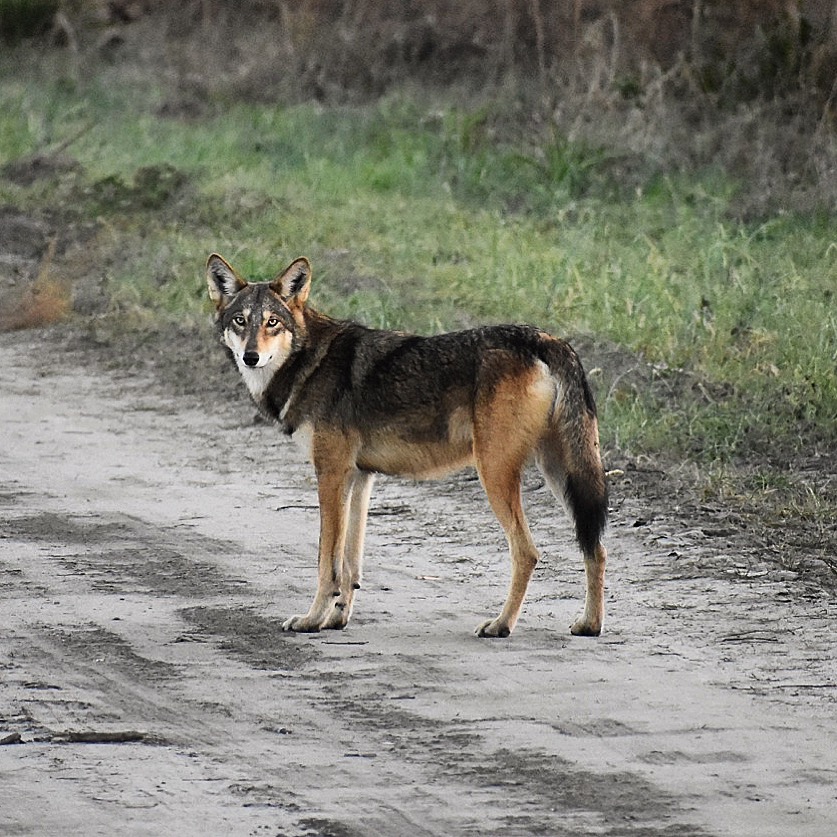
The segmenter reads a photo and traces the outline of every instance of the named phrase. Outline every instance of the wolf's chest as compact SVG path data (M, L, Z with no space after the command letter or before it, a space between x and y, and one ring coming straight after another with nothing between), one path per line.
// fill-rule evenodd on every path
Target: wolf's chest
M312 458L313 426L311 422L302 422L293 432L291 437L309 462Z

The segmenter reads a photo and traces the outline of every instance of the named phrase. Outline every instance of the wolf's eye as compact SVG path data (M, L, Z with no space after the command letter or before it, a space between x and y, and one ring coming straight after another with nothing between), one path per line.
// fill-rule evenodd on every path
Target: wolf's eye
M245 327L246 323L245 317L241 315L237 315L232 320L233 324L239 327Z
M278 318L274 316L269 318L267 322L267 328L274 328L278 326L280 322Z

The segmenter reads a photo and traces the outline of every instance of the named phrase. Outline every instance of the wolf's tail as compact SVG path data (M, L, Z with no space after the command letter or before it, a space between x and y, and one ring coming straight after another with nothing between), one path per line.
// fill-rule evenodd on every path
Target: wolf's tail
M608 508L607 482L600 452L596 406L586 375L577 354L567 342L552 338L548 343L548 349L544 358L556 382L557 393L549 430L538 452L538 463L554 494L566 504L574 520L577 540L585 556L593 555L600 543L607 522Z

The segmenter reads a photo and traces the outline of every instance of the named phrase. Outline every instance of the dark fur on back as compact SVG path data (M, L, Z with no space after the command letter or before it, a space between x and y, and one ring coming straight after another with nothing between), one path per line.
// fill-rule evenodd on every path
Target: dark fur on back
M285 368L279 371L265 394L264 408L277 418L293 388L316 370L319 392L331 391L339 397L340 403L322 402L302 387L294 394L306 402L306 415L314 407L314 414L323 419L344 415L351 421L367 425L392 420L393 416L430 410L435 414L445 414L445 393L475 395L472 391L479 378L480 366L487 352L500 351L516 356L524 365L540 359L555 371L572 370L571 378L561 383L581 396L583 407L592 417L596 414L594 401L578 357L567 342L553 339L546 343L541 332L534 327L517 325L489 326L428 337L371 329L351 321L335 321L318 313L314 316L307 312L308 334ZM329 334L329 343L325 347L317 334L321 329ZM287 430L293 432L292 408L285 420ZM325 380L334 383L333 387L324 386ZM554 356L556 352L562 355L559 363Z

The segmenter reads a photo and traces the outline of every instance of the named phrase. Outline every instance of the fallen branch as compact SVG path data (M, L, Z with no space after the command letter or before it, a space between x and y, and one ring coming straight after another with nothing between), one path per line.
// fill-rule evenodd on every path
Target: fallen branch
M133 743L147 740L148 736L142 732L131 730L127 731L69 731L54 735L53 741L60 743L88 743L92 744L115 743Z
M775 634L770 634L760 631L751 631L727 635L720 638L720 642L778 642L779 640Z

